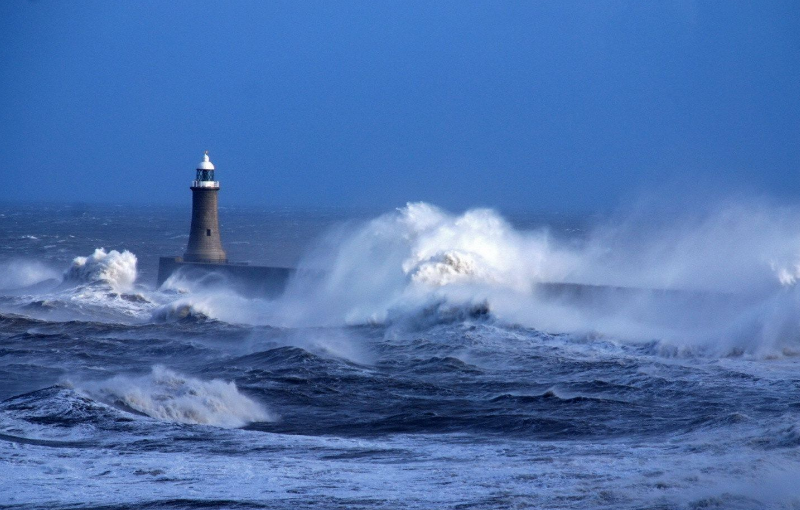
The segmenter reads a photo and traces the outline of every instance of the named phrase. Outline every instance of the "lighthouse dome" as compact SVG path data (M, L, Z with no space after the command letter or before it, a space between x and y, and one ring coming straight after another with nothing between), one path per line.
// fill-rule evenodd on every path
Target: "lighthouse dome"
M208 151L206 151L204 155L203 161L200 162L197 167L198 170L214 170L215 168L213 164L211 163L208 155Z

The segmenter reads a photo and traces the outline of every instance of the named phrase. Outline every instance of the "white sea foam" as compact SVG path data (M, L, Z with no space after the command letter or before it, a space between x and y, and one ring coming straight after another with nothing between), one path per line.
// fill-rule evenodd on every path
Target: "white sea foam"
M272 421L276 418L259 403L240 393L234 383L216 379L205 381L181 375L162 366L155 366L150 374L140 377L120 376L101 382L77 385L91 396L112 404L122 405L157 419L181 423L212 425L222 427L240 427L252 422Z
M88 257L79 256L74 259L72 264L64 274L64 281L84 283L105 282L118 292L130 289L136 279L137 273L136 269L137 259L134 254L126 250L121 253L115 250L107 252L102 248L98 248Z

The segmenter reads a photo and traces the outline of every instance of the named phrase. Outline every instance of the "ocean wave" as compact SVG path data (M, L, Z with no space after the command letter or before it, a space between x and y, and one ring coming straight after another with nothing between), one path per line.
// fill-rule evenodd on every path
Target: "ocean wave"
M121 406L160 420L181 423L210 425L229 428L240 427L252 422L273 421L277 418L259 403L240 393L235 383L216 379L204 381L179 374L162 366L154 366L150 374L140 377L118 376L105 381L78 385L85 393L108 403Z
M0 402L0 433L21 440L32 441L67 441L71 442L84 440L93 436L96 429L106 427L113 423L127 420L119 410L95 400L88 396L79 394L69 383L63 383L13 397Z
M160 306L154 310L151 315L152 320L159 322L167 322L191 320L204 320L212 317L212 311L210 307L203 303L197 303L187 299L179 299L174 301Z
M785 217L741 208L718 212L688 224L677 221L662 226L657 235L638 223L598 226L579 242L557 240L544 228L528 231L515 229L495 211L480 208L453 215L426 203L411 203L398 210L357 225L350 224L328 234L302 261L296 276L280 299L249 299L236 293L224 276L211 274L197 280L178 273L169 278L158 291L132 291L137 275L137 259L133 252L97 249L91 255L77 257L63 275L64 292L35 294L27 309L47 317L93 314L161 322L210 319L241 324L301 327L356 325L398 325L422 329L441 324L489 319L546 332L587 334L652 345L652 354L670 357L753 355L765 358L800 355L800 289L793 275L798 274L796 240ZM35 282L52 275L44 266L28 263L7 272L16 284Z

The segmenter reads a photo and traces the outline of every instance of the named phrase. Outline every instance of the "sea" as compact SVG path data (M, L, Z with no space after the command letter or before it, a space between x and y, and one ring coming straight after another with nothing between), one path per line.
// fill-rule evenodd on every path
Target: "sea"
M564 216L477 208L455 212L419 202L380 211L221 208L221 239L231 261L299 268L282 296L238 295L221 277L193 281L177 274L156 288L158 256L181 256L188 240L189 211L184 207L78 204L0 204L0 509L524 509L721 509L800 508L800 241L800 215L796 209L762 204L727 203L678 213L630 210L619 214Z

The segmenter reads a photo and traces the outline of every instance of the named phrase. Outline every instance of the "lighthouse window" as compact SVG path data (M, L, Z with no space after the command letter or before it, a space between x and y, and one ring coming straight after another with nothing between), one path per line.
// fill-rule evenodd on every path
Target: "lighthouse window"
M197 169L197 175L196 180L201 181L214 181L214 171L212 170L205 170Z
M206 236L211 236L211 229L206 229Z

